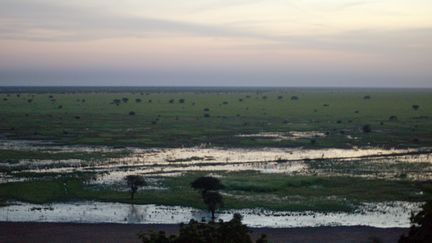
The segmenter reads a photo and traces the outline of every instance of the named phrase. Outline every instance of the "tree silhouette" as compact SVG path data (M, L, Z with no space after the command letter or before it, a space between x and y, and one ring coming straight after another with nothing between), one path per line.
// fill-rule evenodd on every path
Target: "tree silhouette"
M207 205L208 209L211 213L212 217L212 221L214 221L215 217L215 213L218 208L223 207L223 199L221 194L217 191L207 191L202 194L203 199L203 202Z
M222 195L217 191L224 188L219 179L212 177L200 177L191 183L191 187L195 189L200 191L203 201L207 206L212 215L212 219L214 222L215 216L215 212L218 208L223 207L223 200Z
M195 180L191 183L191 187L195 189L200 191L203 194L208 191L216 191L224 188L224 186L220 181L218 178L207 176L203 177L200 177Z
M417 242L432 242L432 201L428 201L427 203L423 205L422 210L416 214L411 216L411 221L412 225L409 231L407 236L402 235L399 240L400 243Z
M418 105L412 105L412 108L416 111L421 107Z
M137 191L139 187L146 186L147 184L147 183L144 178L144 177L137 175L129 175L125 177L126 183L127 181L127 185L130 189L131 199L132 201L134 198L134 196Z

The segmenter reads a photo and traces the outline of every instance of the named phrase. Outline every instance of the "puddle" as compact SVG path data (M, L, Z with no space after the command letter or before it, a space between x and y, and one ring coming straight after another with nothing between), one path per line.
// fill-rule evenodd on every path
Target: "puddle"
M326 134L321 132L315 131L309 131L305 132L299 131L293 131L289 132L264 132L253 134L240 134L235 136L238 137L243 138L264 139L268 139L274 141L292 140L307 139L322 137L326 137Z
M147 205L134 205L118 203L89 202L69 203L58 203L38 205L39 204L18 203L0 208L0 221L19 222L68 222L91 223L160 224L171 224L186 223L191 219L201 220L204 218L209 221L209 212L187 207ZM366 203L353 213L320 213L308 211L304 212L275 212L267 210L255 209L220 211L217 215L218 219L231 220L233 213L240 213L244 217L243 222L252 227L270 227L274 228L299 227L338 226L353 226L360 225L384 228L395 227L410 227L409 218L412 211L418 212L422 203L396 202L386 202L382 203Z

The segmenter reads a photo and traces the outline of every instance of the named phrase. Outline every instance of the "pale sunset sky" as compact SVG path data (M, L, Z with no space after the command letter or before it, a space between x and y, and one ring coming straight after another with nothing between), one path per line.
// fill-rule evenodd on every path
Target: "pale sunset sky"
M0 0L0 85L51 85L186 86L270 86L371 87L432 87L432 0L162 0L73 0Z

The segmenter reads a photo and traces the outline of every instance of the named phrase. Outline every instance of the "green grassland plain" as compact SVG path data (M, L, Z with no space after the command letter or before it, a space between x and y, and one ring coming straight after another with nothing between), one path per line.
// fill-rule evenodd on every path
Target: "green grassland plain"
M45 139L67 144L87 144L148 147L175 147L208 144L215 146L240 147L266 146L273 147L296 147L301 146L345 148L355 146L408 147L428 146L432 144L432 90L426 90L311 89L218 89L186 90L153 89L108 91L94 90L72 92L68 89L55 91L43 89L33 93L16 92L0 93L0 134L10 139ZM289 132L291 131L319 131L328 134L324 138L276 141L267 139L238 137L234 135L267 132ZM366 125L370 125L372 132L365 134L361 128ZM119 100L119 105L114 104L113 100ZM347 139L348 135L358 139Z

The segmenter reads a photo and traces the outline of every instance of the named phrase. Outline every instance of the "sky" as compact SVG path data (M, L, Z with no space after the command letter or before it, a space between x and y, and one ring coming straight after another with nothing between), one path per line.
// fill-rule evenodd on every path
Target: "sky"
M365 87L432 87L432 0L151 0L0 0L0 86L22 85L27 86L113 85L118 86L246 86Z

